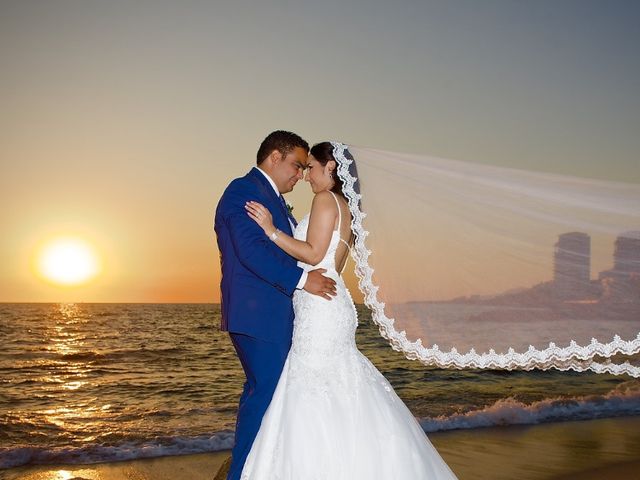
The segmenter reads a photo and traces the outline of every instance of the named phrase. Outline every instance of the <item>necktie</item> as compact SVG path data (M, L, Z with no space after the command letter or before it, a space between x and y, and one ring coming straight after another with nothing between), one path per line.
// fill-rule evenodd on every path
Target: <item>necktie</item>
M279 199L282 206L287 216L293 225L295 229L296 226L297 228L297 222L287 207L287 205L282 195L279 195Z

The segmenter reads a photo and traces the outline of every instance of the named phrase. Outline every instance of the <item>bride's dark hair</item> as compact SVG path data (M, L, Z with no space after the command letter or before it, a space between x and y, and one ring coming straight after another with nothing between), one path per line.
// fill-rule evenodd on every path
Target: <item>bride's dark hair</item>
M338 177L337 170L338 163L333 154L334 147L329 141L315 144L311 149L310 153L321 165L325 166L330 161L334 161L336 167L332 172L332 178L334 181L334 185L331 189L331 191L344 197L343 188L343 181Z

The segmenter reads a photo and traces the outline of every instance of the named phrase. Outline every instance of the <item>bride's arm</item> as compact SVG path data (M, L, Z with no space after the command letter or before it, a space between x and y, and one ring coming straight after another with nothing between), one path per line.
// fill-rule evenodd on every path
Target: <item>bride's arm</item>
M280 248L293 257L310 265L315 265L323 259L328 249L337 215L337 211L334 200L329 192L320 192L313 198L306 241L298 240L275 228L273 224L270 212L258 202L247 202L246 208L248 215L262 227L265 232Z

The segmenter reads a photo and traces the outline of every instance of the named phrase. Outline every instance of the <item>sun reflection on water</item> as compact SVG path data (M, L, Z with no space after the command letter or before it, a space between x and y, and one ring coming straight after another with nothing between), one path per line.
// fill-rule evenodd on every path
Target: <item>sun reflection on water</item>
M46 480L70 480L74 479L81 480L97 480L99 477L98 473L92 470L88 469L81 469L72 471L68 470L58 470L50 473L51 476L47 476Z
M86 352L86 329L79 326L90 317L81 306L74 303L61 303L54 306L54 316L55 322L48 326L46 351L58 356L57 360L46 360L49 368L49 374L42 381L52 384L51 391L63 405L39 411L44 415L47 422L63 429L69 429L72 424L78 425L79 421L89 419L95 412L97 408L89 403L83 402L78 403L70 401L73 397L68 397L66 392L70 393L80 390L89 384L87 378L90 374L92 369L90 361L86 355L91 355L92 351Z
M56 322L51 328L48 338L50 344L46 349L50 351L62 355L68 355L78 353L84 344L84 336L73 326L83 314L79 306L72 303L62 303L57 306Z
M60 314L69 319L77 317L80 310L77 304L73 303L60 303L58 307Z
M71 381L73 382L68 382L63 385L62 388L66 390L76 390L83 386L83 385L87 384L87 382L81 381Z

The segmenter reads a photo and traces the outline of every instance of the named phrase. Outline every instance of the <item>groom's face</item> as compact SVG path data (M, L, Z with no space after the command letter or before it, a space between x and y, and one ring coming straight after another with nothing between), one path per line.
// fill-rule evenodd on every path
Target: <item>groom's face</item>
M303 178L304 170L306 167L308 154L306 150L300 147L296 147L293 151L288 153L286 156L278 155L278 161L274 162L273 179L281 193L287 193L293 190L296 183Z

